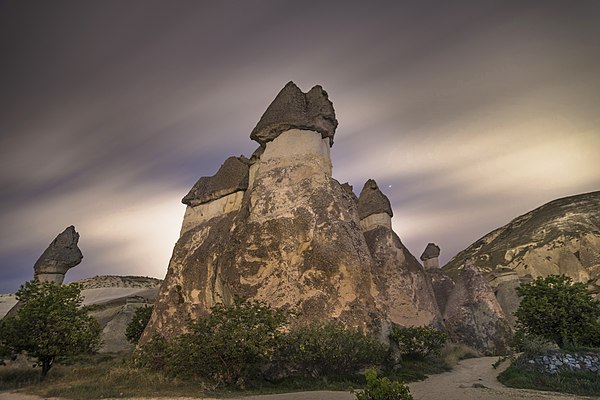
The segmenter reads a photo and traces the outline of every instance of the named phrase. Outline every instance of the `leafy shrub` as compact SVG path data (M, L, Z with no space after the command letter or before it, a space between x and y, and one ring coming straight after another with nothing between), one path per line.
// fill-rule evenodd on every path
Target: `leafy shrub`
M395 343L398 347L401 355L413 359L422 359L431 354L439 354L448 338L447 334L432 327L427 326L417 327L407 327L393 326L389 337L391 341Z
M518 351L522 352L526 355L533 355L541 353L550 350L554 350L558 348L557 344L551 341L544 337L537 335L531 334L523 337L522 331L516 334L513 339L513 347Z
M367 335L357 330L348 329L335 322L327 322L296 326L282 338L282 344L278 352L278 361L294 372L302 376L319 377L327 376L334 377L346 376L358 373L365 367L382 364L387 352L387 346L374 337Z
M414 400L407 385L399 381L392 381L385 377L377 377L377 373L375 369L370 369L365 372L366 386L363 391L353 391L357 400Z
M85 307L81 307L83 301L80 286L74 284L66 285L59 285L49 282L32 281L26 283L17 291L16 296L21 305L15 315L0 321L0 346L15 353L26 352L30 356L36 358L42 366L41 377L45 378L56 358L97 351L100 344L100 328L98 322L88 315L88 311Z
M292 314L288 311L272 308L261 301L245 301L236 297L231 305L220 304L213 307L210 314L204 318L189 324L189 331L170 342L156 336L140 350L136 356L137 365L156 370L162 370L174 377L200 377L208 379L216 384L235 384L243 387L245 383L260 376L261 371L271 359L275 351L284 326Z
M521 299L521 303L515 314L517 318L517 336L523 338L536 335L558 344L561 348L567 344L589 346L600 346L600 302L593 299L583 283L573 283L572 279L564 275L551 275L546 277L540 277L529 283L523 284L516 290Z
M132 319L128 324L126 328L125 335L128 341L133 344L137 344L141 336L149 321L153 311L153 307L144 306L136 309Z

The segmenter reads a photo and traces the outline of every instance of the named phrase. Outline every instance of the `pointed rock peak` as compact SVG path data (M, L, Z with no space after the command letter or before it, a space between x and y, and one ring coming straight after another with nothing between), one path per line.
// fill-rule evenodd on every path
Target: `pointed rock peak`
M433 243L428 243L424 251L420 257L421 260L424 261L430 259L439 257L440 251L440 250L439 246L438 246Z
M341 184L341 187L348 196L356 203L358 202L358 198L354 192L353 191L353 187L348 182Z
M49 246L35 263L34 268L34 275L53 274L64 275L71 268L79 264L83 257L81 251L78 247L79 234L75 230L74 226L69 226L53 240ZM63 283L61 278L60 283Z
M329 145L333 146L333 138L338 124L332 102L328 98L328 93L319 86L314 86L306 95L291 80L284 87L269 106L250 135L251 139L257 141L262 146L278 137L281 133L291 129L312 130L320 133L323 138L329 138Z
M194 207L223 197L238 191L248 189L249 167L250 162L245 156L237 157L232 156L226 160L215 175L211 177L204 177L200 178L187 195L182 199L182 203Z
M369 179L365 184L360 194L358 201L358 207L359 217L361 220L373 214L386 213L391 217L394 215L388 198L382 193L373 179Z

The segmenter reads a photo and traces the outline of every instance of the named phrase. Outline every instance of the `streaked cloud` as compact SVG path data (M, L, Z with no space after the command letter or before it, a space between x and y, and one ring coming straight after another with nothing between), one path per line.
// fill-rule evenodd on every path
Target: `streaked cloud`
M335 178L352 183L358 193L366 179L375 178L393 202L395 230L417 257L429 240L440 244L444 261L484 234L517 216L557 197L599 189L600 181L597 156L600 150L600 81L596 78L600 67L599 24L600 6L595 2L566 3L549 1L538 4L486 1L443 4L439 2L404 3L255 1L247 2L128 1L77 2L56 0L50 4L24 1L0 3L0 134L0 278L0 292L13 291L32 274L32 265L51 240L71 223L80 231L84 262L68 274L68 280L105 273L163 276L180 227L183 210L180 199L200 176L212 175L229 155L251 154L257 145L247 137L269 103L286 82L293 79L304 91L319 83L330 93L340 123L332 151Z

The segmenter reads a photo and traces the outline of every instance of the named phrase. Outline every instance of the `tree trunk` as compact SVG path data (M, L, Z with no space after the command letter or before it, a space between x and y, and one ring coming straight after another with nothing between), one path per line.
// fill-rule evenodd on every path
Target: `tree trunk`
M53 358L48 358L50 359L45 359L41 360L42 362L42 367L41 380L44 380L52 366L53 362Z

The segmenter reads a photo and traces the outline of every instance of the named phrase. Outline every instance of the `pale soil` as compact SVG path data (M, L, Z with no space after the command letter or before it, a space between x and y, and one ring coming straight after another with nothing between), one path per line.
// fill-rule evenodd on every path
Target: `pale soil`
M556 393L507 388L496 380L497 374L509 365L507 361L499 369L493 369L492 365L498 357L484 357L461 361L452 371L432 376L423 381L409 384L411 392L415 400L501 400L524 399L535 400L539 399L562 400L580 400L593 398ZM347 392L317 391L319 392L306 392L243 397L229 400L354 400L355 396ZM41 400L41 397L17 393L0 393L0 400ZM128 400L175 400L162 398L138 398ZM194 400L191 398L179 398L176 400Z

